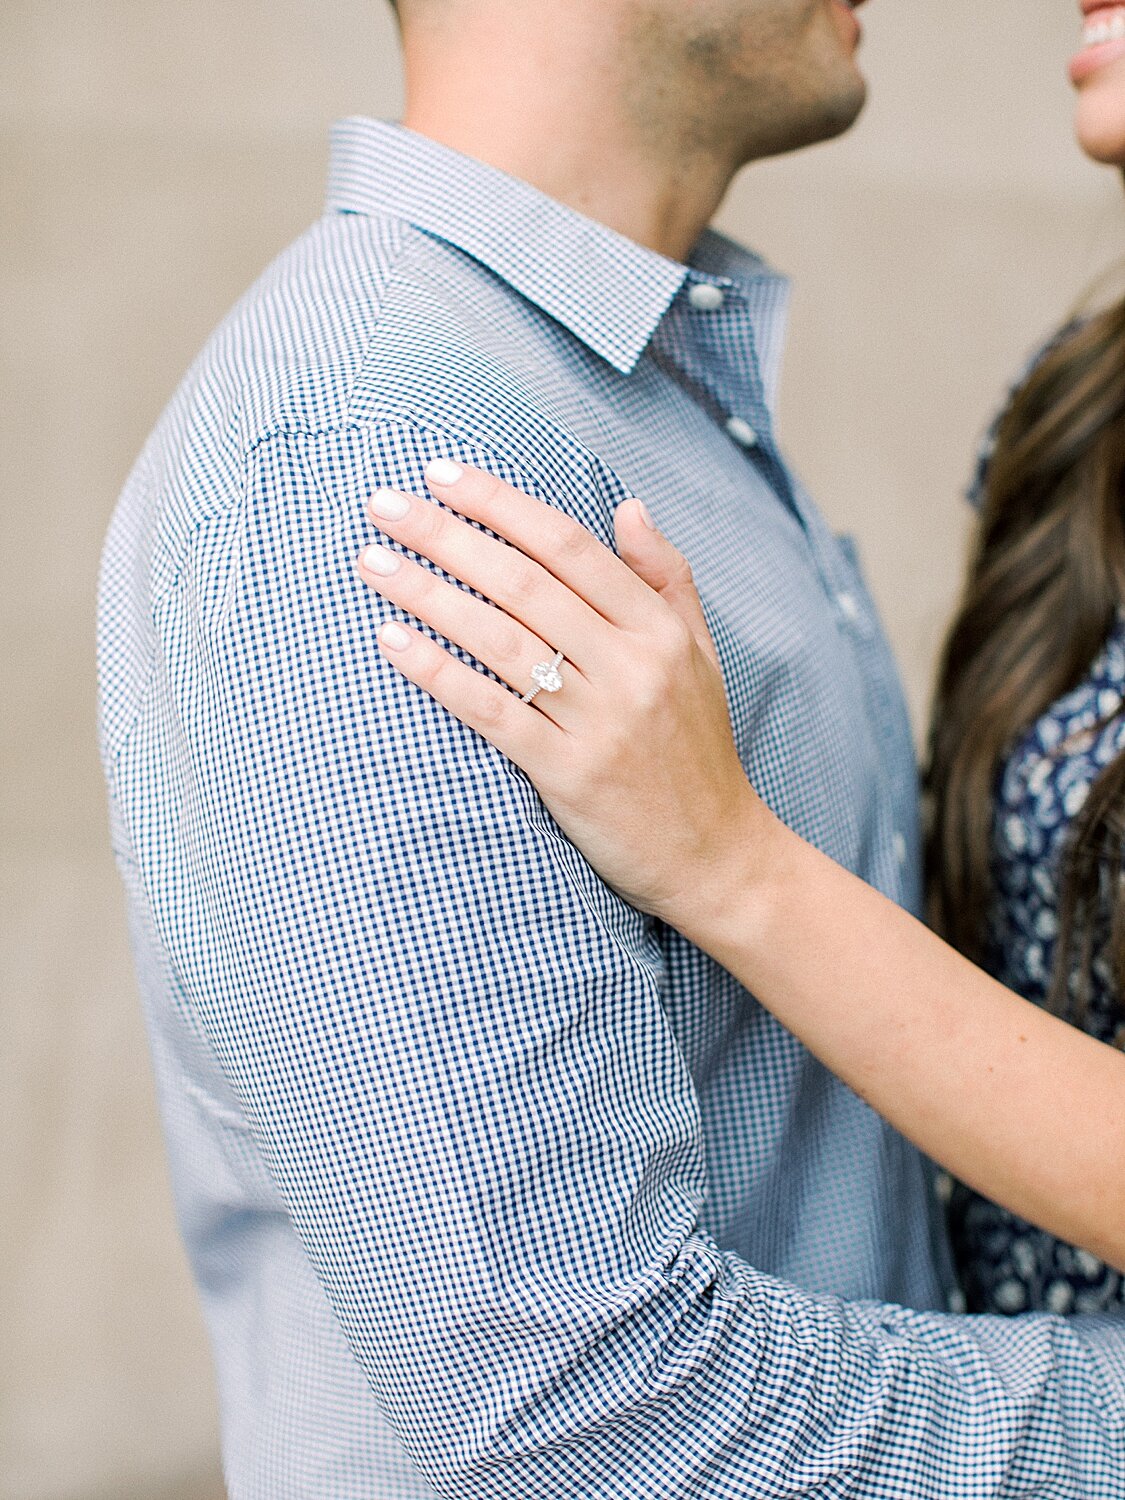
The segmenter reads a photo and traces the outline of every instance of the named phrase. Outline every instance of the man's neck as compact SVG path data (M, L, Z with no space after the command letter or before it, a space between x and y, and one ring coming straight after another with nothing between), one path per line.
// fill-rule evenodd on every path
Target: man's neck
M558 68L559 38L543 36L552 23L547 20L533 35L465 38L459 34L454 48L441 27L411 36L407 51L407 106L403 123L419 133L522 179L560 202L673 259L684 261L719 205L738 162L721 161L702 148L685 148L674 132L630 119L629 102L604 61L604 49L582 50L582 36L571 37L566 69Z

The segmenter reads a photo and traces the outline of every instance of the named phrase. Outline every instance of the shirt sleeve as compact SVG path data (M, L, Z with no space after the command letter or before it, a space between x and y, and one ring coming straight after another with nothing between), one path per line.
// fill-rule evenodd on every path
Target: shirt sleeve
M270 437L253 452L244 502L202 527L158 617L183 790L150 867L149 893L190 1007L251 1123L292 1222L382 1411L438 1493L475 1500L509 1497L927 1497L1108 1496L1125 1473L1124 1331L1039 1316L1011 1322L946 1317L804 1295L725 1253L697 1226L707 1183L697 1094L661 1004L665 980L658 931L605 887L553 824L524 776L379 658L373 632L387 607L354 576L354 554L369 537L362 500L376 483L418 489L423 461L439 452L486 465L533 492L545 489L587 521L605 502L429 432L372 426L342 435Z

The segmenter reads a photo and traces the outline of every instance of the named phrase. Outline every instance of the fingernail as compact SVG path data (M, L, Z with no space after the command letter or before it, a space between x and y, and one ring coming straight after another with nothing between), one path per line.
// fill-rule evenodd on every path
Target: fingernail
M366 547L361 555L361 563L368 571L381 576L389 576L397 572L401 565L401 558L389 549L375 544Z
M425 468L425 476L431 482L443 487L455 485L464 473L462 467L451 460L440 458L430 461Z
M406 649L410 644L411 637L407 631L398 623L391 621L381 626L377 633L377 638L382 645L392 650L398 651Z
M381 519L394 520L402 519L409 511L411 502L408 496L389 490L380 490L371 496L368 502L368 509L375 516Z
M656 527L651 515L646 505L640 499L636 499L636 503L640 517L647 528L655 531Z

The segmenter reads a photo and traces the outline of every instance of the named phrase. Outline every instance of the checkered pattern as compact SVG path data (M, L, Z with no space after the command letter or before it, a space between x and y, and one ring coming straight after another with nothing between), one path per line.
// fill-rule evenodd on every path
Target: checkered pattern
M116 853L125 883L181 1222L213 1336L232 1500L395 1500L439 1494L485 1500L827 1497L1110 1497L1125 1483L1125 1358L1121 1328L1036 1317L1015 1323L949 1317L945 1252L927 1166L706 957L617 899L561 836L523 776L379 659L372 640L385 604L355 579L365 496L379 484L419 489L424 461L443 454L478 463L565 508L606 539L617 500L638 492L693 563L724 662L734 725L750 772L780 815L831 854L907 905L917 904L914 764L894 670L849 549L831 536L776 450L770 409L783 335L785 285L757 259L710 235L690 268L671 264L498 174L397 128L357 119L337 130L328 214L272 267L214 336L141 455L110 527L100 591L101 730Z

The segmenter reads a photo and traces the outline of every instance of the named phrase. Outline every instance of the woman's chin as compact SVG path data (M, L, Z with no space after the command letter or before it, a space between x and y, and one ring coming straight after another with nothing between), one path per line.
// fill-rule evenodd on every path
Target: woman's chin
M1080 118L1076 131L1078 142L1084 153L1095 162L1125 170L1125 126L1118 126L1116 130L1099 126L1093 127L1087 126Z
M1080 89L1075 120L1076 135L1082 150L1093 160L1100 163L1125 168L1125 60L1120 64L1088 80Z

